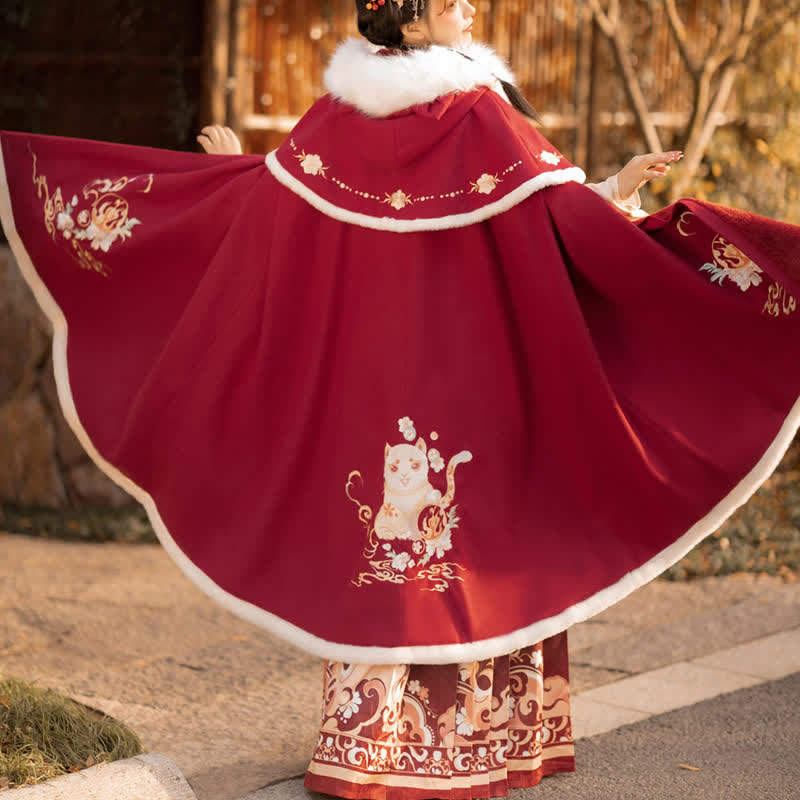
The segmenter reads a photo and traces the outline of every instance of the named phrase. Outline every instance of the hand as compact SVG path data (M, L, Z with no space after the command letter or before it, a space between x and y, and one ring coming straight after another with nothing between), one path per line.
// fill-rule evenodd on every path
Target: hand
M629 198L651 178L661 177L667 174L671 168L669 163L680 159L684 156L680 150L661 153L652 153L635 156L628 163L617 175L617 178L621 200L625 201Z
M239 140L235 133L227 126L215 125L211 125L202 128L201 134L196 137L198 141L207 153L229 155L235 155L243 153L241 145Z

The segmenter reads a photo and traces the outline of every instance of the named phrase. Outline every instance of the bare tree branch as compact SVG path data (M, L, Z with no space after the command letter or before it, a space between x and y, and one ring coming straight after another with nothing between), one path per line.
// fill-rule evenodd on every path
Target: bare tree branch
M660 136L653 122L644 92L630 54L630 47L618 18L619 0L610 0L608 16L603 11L598 0L587 0L601 30L613 46L618 65L623 77L623 84L637 120L641 132L651 153L663 150ZM615 19L609 18L613 12Z
M614 27L618 27L619 17L619 7L620 5L619 0L610 0L609 4L608 17L611 23Z
M699 76L700 66L690 52L688 38L685 27L676 8L675 0L662 0L670 28L674 38L678 46L679 52L690 74L697 79Z
M610 20L603 10L598 0L588 0L589 5L599 26L606 37L610 39L612 38L615 32L615 26Z

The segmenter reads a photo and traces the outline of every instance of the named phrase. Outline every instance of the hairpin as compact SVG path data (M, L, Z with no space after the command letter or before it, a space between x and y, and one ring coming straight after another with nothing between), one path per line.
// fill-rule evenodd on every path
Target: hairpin
M371 0L365 4L367 10L377 11L381 7L385 5L386 0ZM419 0L413 0L414 8L414 19L416 20L419 18L418 13L418 8ZM391 0L402 10L405 0Z

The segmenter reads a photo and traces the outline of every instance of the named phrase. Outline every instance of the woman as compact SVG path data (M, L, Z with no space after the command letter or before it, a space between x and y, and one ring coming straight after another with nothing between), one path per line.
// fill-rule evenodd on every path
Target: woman
M268 157L242 155L231 132L211 125L199 140L213 156L4 132L0 215L21 268L55 327L54 359L63 411L98 466L143 503L165 548L197 585L234 612L326 659L323 719L306 786L347 798L489 797L575 767L570 721L566 628L611 605L673 564L744 502L777 465L799 423L800 376L795 366L798 227L687 198L649 217L639 209L637 189L680 154L647 154L595 187L529 124L532 113L504 63L487 47L469 42L473 7L464 0L357 0L359 29L370 43L342 43L326 72L326 93Z

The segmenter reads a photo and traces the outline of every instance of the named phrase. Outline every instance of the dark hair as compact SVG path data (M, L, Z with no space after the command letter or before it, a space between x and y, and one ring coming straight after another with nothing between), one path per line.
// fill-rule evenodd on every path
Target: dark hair
M355 0L357 12L357 26L360 33L369 41L379 46L404 50L411 49L405 42L401 27L415 20L415 9L422 19L427 15L429 7L436 0L405 0L400 7L392 0L388 0L376 10L367 9L367 3L373 4L371 0ZM498 78L512 106L522 114L540 123L543 122L533 107L518 88L513 84ZM470 60L475 60L458 50L460 55Z

